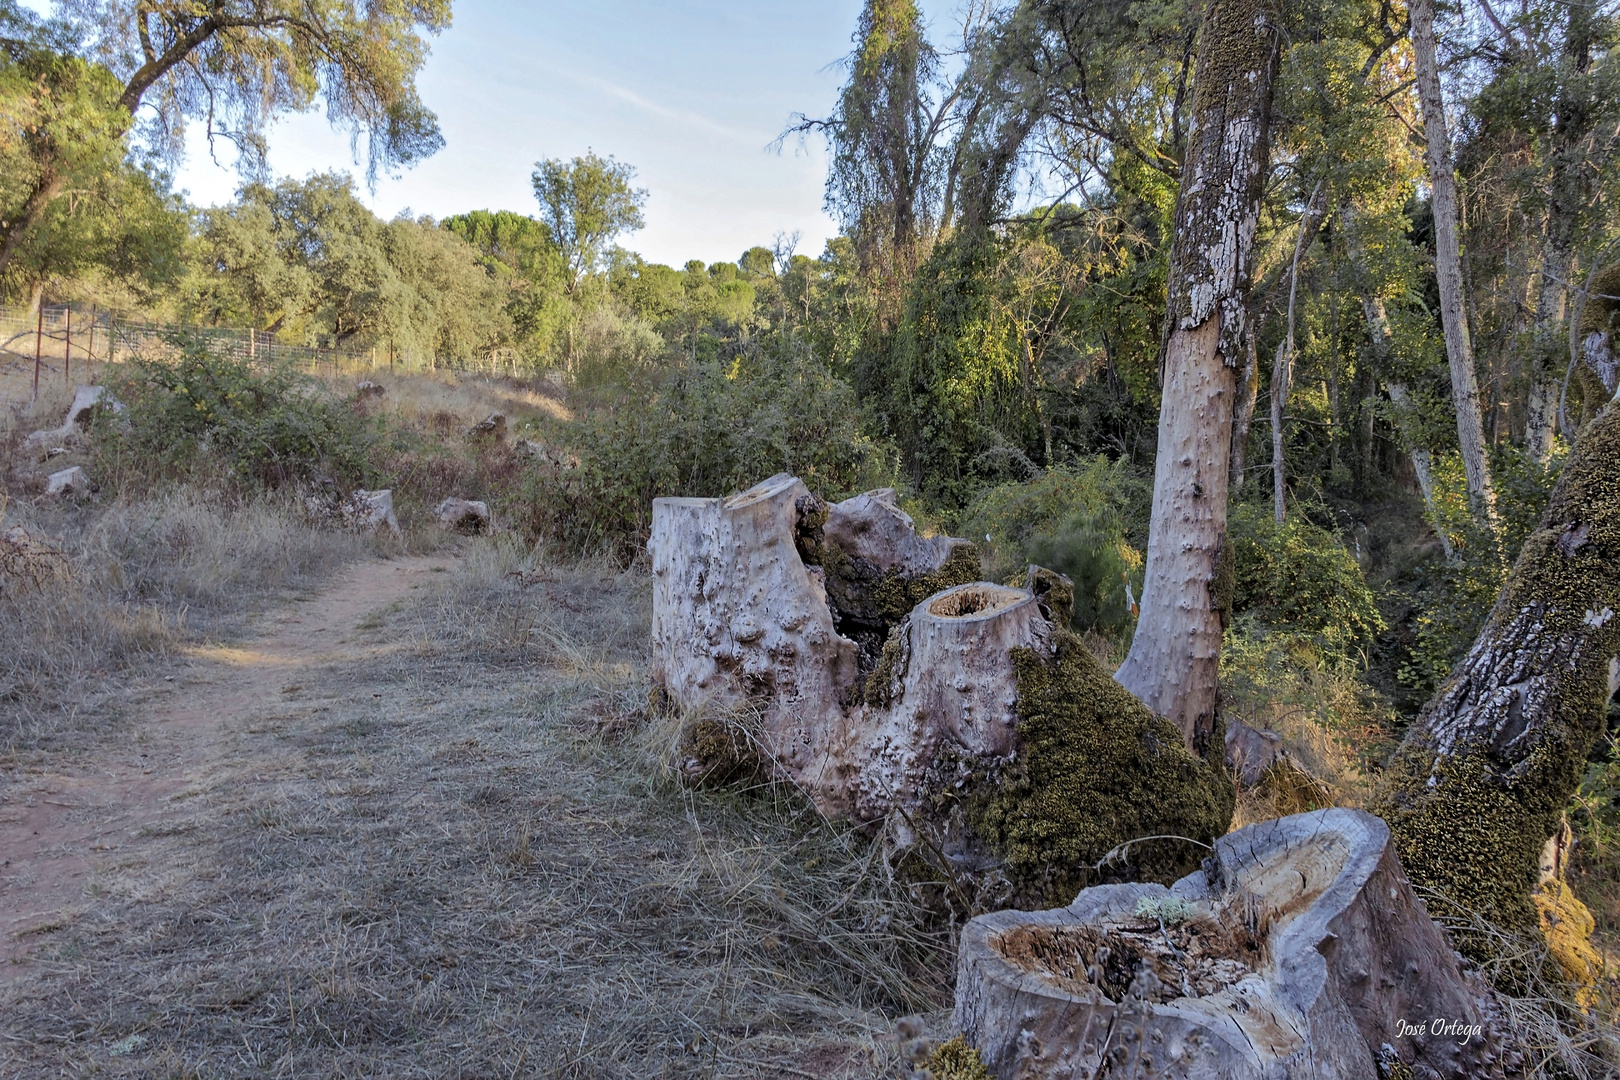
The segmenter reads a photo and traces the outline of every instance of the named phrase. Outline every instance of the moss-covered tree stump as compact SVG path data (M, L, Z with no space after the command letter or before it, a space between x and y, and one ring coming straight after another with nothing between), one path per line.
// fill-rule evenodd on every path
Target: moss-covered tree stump
M982 910L1008 903L1062 904L1101 873L1172 880L1197 862L1199 847L1224 832L1232 813L1232 784L1216 749L1207 760L1188 750L1176 729L1128 694L1054 618L1063 621L1067 582L1045 570L1030 568L1035 590L981 582L977 550L963 540L921 537L888 491L870 492L830 507L785 473L729 499L658 499L652 530L655 676L673 703L695 715L680 744L680 770L691 782L708 784L772 774L801 788L824 814L884 827L902 861L920 861L943 881L955 907ZM1094 865L1123 842L1165 836L1136 846L1104 871ZM744 732L727 731L725 716L757 716Z

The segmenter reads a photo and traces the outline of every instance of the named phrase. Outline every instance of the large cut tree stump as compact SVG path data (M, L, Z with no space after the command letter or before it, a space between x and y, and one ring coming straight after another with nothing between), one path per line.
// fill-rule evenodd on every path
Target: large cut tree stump
M1205 840L1224 832L1231 813L1231 784L1217 758L1204 761L1187 750L1175 729L1130 697L1059 623L1066 622L1069 584L1051 571L1030 568L1035 591L981 582L977 549L961 539L920 537L887 488L829 506L785 473L727 499L655 499L652 531L654 676L675 704L691 714L679 748L679 770L692 783L719 783L772 777L793 782L828 816L884 825L899 852L918 852L953 883L953 904L975 910L1008 902L1066 901L1094 878L1090 866L1112 847L1140 836L1171 834ZM1195 848L1160 840L1139 870L1168 882L1196 863Z
M654 677L680 706L757 710L764 722L758 736L771 770L804 789L824 813L867 821L885 818L897 805L910 812L924 799L924 775L941 757L973 759L1009 753L1016 693L1010 649L1042 643L1049 629L1030 593L983 583L959 586L899 614L897 626L885 628L882 619L911 593L932 583L964 542L920 538L887 491L872 492L828 508L795 477L783 473L729 499L655 499L650 549L654 560ZM858 642L839 633L827 588L829 571L817 562L837 550L837 573L857 561L868 591L847 572L840 579L848 596L872 601L860 625L888 637L884 664L873 649L865 672ZM885 686L882 706L868 706L865 691L869 677Z
M1237 1080L1307 1077L1319 1080L1374 1080L1384 1074L1486 1079L1503 1073L1492 1015L1475 984L1465 977L1443 931L1431 920L1402 872L1384 822L1361 811L1336 809L1301 814L1253 826L1219 839L1205 868L1166 888L1158 885L1110 885L1086 889L1070 907L1040 912L1005 911L973 919L962 932L956 995L956 1021L997 1080L1073 1080L1101 1076Z

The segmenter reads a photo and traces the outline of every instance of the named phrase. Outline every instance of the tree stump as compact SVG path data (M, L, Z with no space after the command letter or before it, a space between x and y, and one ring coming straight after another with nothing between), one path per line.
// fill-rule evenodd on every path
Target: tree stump
M1359 810L1332 809L1267 821L1221 838L1205 867L1169 887L1141 884L1100 886L1085 890L1066 908L1037 912L1006 911L975 918L962 931L956 994L956 1022L998 1080L1075 1080L1103 1075L1222 1080L1267 1080L1290 1076L1371 1080L1389 1074L1467 1078L1504 1074L1492 1012L1477 981L1463 973L1444 931L1432 921L1402 872L1385 823Z
M921 537L885 489L827 506L793 476L781 474L729 499L655 499L652 524L654 676L676 706L691 713L679 748L680 772L691 782L710 784L769 776L793 782L828 816L885 825L898 853L917 852L950 882L953 908L978 910L1046 892L1068 899L1091 878L1088 866L1111 847L1140 835L1173 833L1206 840L1224 831L1231 812L1231 784L1223 769L1188 752L1175 730L1128 695L1054 618L1066 621L1067 581L1032 567L1034 591L979 581L978 550L964 540ZM1107 766L1102 790L1073 791L1068 756L1078 752ZM1197 862L1160 849L1148 872L1170 881ZM1088 819L1078 843L1067 826L1077 815ZM1092 704L1087 711L1061 707L1078 696Z

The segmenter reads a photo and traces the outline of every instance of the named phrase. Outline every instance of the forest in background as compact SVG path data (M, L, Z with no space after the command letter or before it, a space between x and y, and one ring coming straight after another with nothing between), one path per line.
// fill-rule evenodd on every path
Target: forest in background
M1128 649L1141 592L1158 427L1173 223L1192 131L1190 88L1204 6L1191 0L974 4L959 27L926 27L912 2L868 0L855 35L844 89L830 116L798 118L782 138L825 138L833 154L826 198L843 231L814 257L781 235L723 264L652 265L629 250L647 202L630 165L599 155L536 162L534 212L472 210L445 218L377 219L341 172L288 180L253 174L232 205L191 208L168 188L177 124L221 109L249 163L269 117L346 86L337 117L366 133L370 168L398 168L437 148L437 130L409 84L412 35L448 23L448 4L430 4L393 39L334 24L320 51L292 34L265 55L222 33L192 74L159 72L90 31L94 14L127 20L138 5L73 3L48 22L0 0L0 286L9 304L79 303L182 325L256 327L290 344L396 348L408 356L468 357L506 349L534 373L565 372L569 415L528 420L521 434L558 451L476 491L531 536L569 551L638 556L656 495L725 495L780 470L796 473L828 499L891 484L919 521L980 541L998 580L1038 561L1075 580L1077 629L1117 662ZM1498 13L1487 0L1439 12L1439 47L1456 180L1466 370L1477 386L1477 425L1459 424L1457 342L1448 342L1434 200L1410 11L1390 0L1325 3L1286 4L1234 419L1231 530L1235 577L1221 662L1224 709L1296 739L1335 801L1359 802L1409 722L1476 637L1523 542L1537 524L1574 437L1617 390L1611 335L1620 312L1620 218L1614 209L1620 105L1614 6L1527 1ZM1569 813L1578 835L1576 885L1605 930L1620 926L1620 757L1613 713ZM1316 805L1324 794L1311 788L1263 792L1255 816ZM331 468L378 480L379 459L333 454Z

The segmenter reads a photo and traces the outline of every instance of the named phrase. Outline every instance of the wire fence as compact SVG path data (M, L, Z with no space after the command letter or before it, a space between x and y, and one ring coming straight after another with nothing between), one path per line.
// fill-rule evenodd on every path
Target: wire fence
M212 353L266 365L287 364L316 376L337 378L381 371L449 370L498 376L530 374L515 349L493 348L484 355L462 358L443 358L388 346L353 349L291 345L262 330L152 323L118 316L106 309L76 305L43 305L37 309L0 307L0 364L11 370L33 365L36 383L41 376L72 383L76 369L87 382L95 367L136 356L161 356L172 353L177 330L204 341Z

